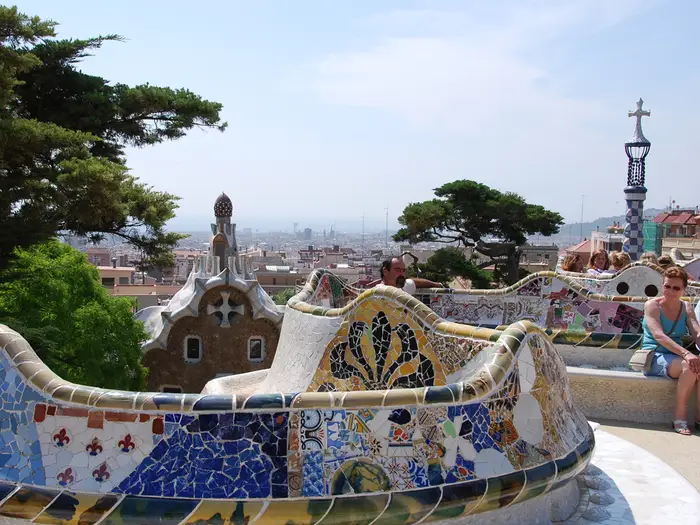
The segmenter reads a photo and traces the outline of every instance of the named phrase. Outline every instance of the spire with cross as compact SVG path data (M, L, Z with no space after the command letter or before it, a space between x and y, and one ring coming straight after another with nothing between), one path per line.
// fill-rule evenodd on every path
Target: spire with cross
M644 102L641 97L637 103L637 110L628 112L628 117L636 117L636 125L634 134L630 142L635 143L649 143L649 141L644 137L642 129L642 124L641 120L643 116L650 116L651 112L647 110L643 110L642 107Z
M629 254L632 261L637 261L644 250L643 215L643 206L647 191L645 185L645 160L651 148L651 142L643 135L641 119L645 116L650 116L650 111L642 109L644 101L640 97L635 111L628 112L628 117L636 117L636 125L632 139L625 144L625 151L628 157L627 185L624 190L627 208L626 213L626 222L624 232L623 250Z

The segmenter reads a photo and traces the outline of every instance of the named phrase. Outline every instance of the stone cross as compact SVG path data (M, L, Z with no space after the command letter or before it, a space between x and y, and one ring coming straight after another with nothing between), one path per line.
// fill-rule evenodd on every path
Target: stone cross
M647 110L643 110L642 107L644 101L640 98L637 104L637 109L633 112L628 112L628 117L636 117L637 120L636 123L635 131L632 142L649 142L644 136L642 131L642 127L641 120L643 116L650 116L651 112Z
M219 312L222 314L222 319L220 325L223 328L227 328L231 326L228 317L231 312L241 315L243 315L245 311L244 305L237 305L232 308L229 304L230 292L221 292L222 306L217 306L210 304L207 308L207 314L210 315Z

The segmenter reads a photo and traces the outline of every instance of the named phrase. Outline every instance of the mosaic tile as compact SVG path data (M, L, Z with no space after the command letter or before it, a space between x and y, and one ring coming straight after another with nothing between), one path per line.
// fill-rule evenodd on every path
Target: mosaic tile
M390 503L379 519L373 525L411 525L417 523L430 513L435 508L441 497L441 491L438 487L427 490L398 492L392 494Z
M334 500L330 499L317 499L305 500L301 499L299 500L286 501L274 500L269 502L263 511L263 513L255 522L256 525L278 525L282 523L290 525L314 525L320 522L323 517L331 518L327 515ZM324 518L324 522L329 523Z
M83 494L63 491L33 522L44 525L90 525L95 523L107 514L119 501L119 496L114 495Z
M120 483L118 490L123 493L156 496L199 498L258 498L287 496L287 413L256 414L238 413L234 414L212 414L180 418L180 428L163 439L129 476ZM176 419L166 416L166 425Z
M181 525L202 525L212 523L216 523L222 525L242 525L248 523L252 523L264 508L265 503L258 501L244 502L246 501L202 501L195 510Z
M328 346L308 391L329 390L374 390L388 388L408 388L419 386L441 385L445 383L444 374L437 358L416 318L401 309L375 302L365 301L360 308L356 308L341 328L337 336ZM426 341L420 346L418 340Z
M101 523L105 525L124 525L150 523L157 523L165 525L177 525L181 522L195 509L199 502L195 500L191 500L168 498L143 498L126 496L118 505Z
M31 482L43 488L19 490L0 509L0 514L37 517L36 523L189 523L274 524L427 523L500 508L541 495L570 480L589 462L594 444L586 421L572 404L564 365L545 333L524 322L502 330L478 329L442 321L423 304L397 291L380 290L360 296L322 272L288 305L277 355L281 356L256 394L247 397L105 392L76 386L65 394L74 404L37 393L10 360L14 347L0 351L0 416L0 480ZM455 316L477 316L477 324L494 326L517 318L567 323L566 337L622 337L636 327L634 302L588 301L580 284L550 276L534 276L515 288L476 296L442 293L427 302ZM606 323L619 333L585 332ZM52 376L30 359L39 379ZM0 342L7 336L0 326Z
M16 492L0 506L0 515L16 518L30 520L34 518L47 506L54 500L60 491L42 488L22 487Z
M323 520L323 524L342 525L350 524L357 525L369 525L378 517L382 514L389 500L389 494L382 494L380 495L371 495L352 498L335 498L329 516Z

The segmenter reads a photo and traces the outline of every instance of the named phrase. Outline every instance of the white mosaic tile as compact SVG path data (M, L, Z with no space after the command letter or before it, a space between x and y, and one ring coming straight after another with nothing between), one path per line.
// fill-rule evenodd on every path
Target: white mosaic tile
M327 345L335 337L343 318L316 316L300 312L291 308L287 308L274 361L264 382L258 390L259 393L276 392L301 392L306 390L309 386L322 358Z

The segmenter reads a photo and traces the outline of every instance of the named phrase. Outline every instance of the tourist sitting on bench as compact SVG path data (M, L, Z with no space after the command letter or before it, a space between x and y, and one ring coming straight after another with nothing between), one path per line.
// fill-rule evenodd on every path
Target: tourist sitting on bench
M651 263L657 265L659 264L658 258L654 252L644 252L640 258L640 262L644 262Z
M581 258L578 254L568 254L563 260L560 267L561 271L580 273L584 272L584 264Z
M615 251L609 255L610 268L604 273L614 274L620 271L627 266L631 264L631 259L628 253Z
M419 278L406 279L406 267L402 258L398 257L394 257L383 262L380 269L380 273L381 279L374 281L368 285L368 289L380 284L400 288L410 294L414 294L417 288L445 288L442 284L430 280Z
M588 266L587 273L591 275L600 275L604 274L609 267L609 260L607 252L602 249L594 251L591 255Z
M696 342L700 342L700 326L690 303L681 300L687 287L688 275L681 267L670 267L663 274L663 296L646 301L644 308L642 350L655 350L651 368L645 375L664 377L678 380L673 428L678 434L691 435L687 422L687 403L692 390L700 375L700 359L682 346L681 338L690 332ZM700 430L700 412L695 419L695 428ZM700 389L697 396L700 398Z

